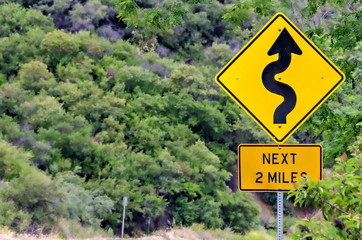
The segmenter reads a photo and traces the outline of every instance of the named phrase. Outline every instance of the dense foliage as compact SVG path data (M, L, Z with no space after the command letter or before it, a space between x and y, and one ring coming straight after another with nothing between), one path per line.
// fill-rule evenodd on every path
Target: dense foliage
M334 167L334 171L323 181L317 182L304 179L299 182L288 197L295 197L295 204L304 205L310 204L321 209L321 215L307 217L301 221L297 231L294 236L298 239L360 239L362 235L361 220L362 195L361 191L362 185L362 174L361 170L362 160L362 153L355 147L361 144L361 136L350 150L353 151L352 157L348 158L345 154L339 159Z
M362 177L361 166L362 162L361 121L361 71L360 67L361 53L361 35L362 29L359 23L361 19L361 5L345 4L341 1L323 1L322 4L330 3L340 5L346 9L339 16L329 19L334 25L329 25L327 31L320 25L308 32L320 46L325 46L325 51L335 57L336 61L343 69L348 80L326 105L310 120L308 125L314 127L309 133L313 136L320 136L324 149L326 158L324 162L327 167L333 165L332 172L324 176L324 180L316 182L308 179L302 179L289 194L288 198L295 198L295 205L311 205L320 209L321 213L313 216L308 216L300 222L296 232L293 236L296 239L360 239L362 235L361 220L361 214L362 198L361 193L362 185L361 181ZM311 0L307 10L310 15L320 10L316 7L321 2Z
M359 64L361 52L360 4L352 2L347 3L311 1L309 5L296 1L172 1L64 0L16 1L0 0L0 181L0 224L20 232L37 230L54 231L67 235L67 226L77 223L84 227L107 230L109 234L119 233L122 216L122 199L125 195L130 199L126 213L126 233L135 235L139 232L150 232L160 227L201 223L210 228L230 228L234 231L245 233L259 224L259 209L249 193L235 193L236 148L239 143L271 143L269 137L214 84L214 75L267 20L274 12L282 10L296 22L308 35L346 74L347 81L336 94L313 115L289 141L304 143L318 142L324 144L325 166L334 166L336 157L344 153L349 157L361 151L361 144L356 140L361 134L361 70Z
M0 12L2 17L1 60L1 81L0 92L2 154L1 225L6 225L17 231L33 231L40 227L51 230L55 225L61 228L61 219L78 220L83 226L108 229L115 233L119 232L122 210L122 198L127 195L131 201L127 207L126 226L129 233L140 230L147 232L167 224L190 225L195 222L202 222L208 227L218 228L228 226L239 232L246 232L257 223L259 210L249 194L231 194L225 182L230 180L235 155L230 148L235 147L243 136L237 136L232 132L242 131L239 114L235 114L237 108L228 101L226 96L219 97L217 91L209 86L213 84L212 78L194 66L187 65L168 58L161 58L154 51L146 52L126 41L101 38L93 32L82 31L75 35L55 28L50 17L34 9L40 9L45 13L49 11L62 11L56 0L52 6L35 4L33 9L22 8L19 4L12 3L1 5ZM69 12L72 24L67 30L74 30L75 24L83 15L71 12L92 10L88 5L98 1L89 1L83 6L79 2ZM218 51L219 45L214 45L205 55L212 64L213 51ZM239 207L245 208L240 214L234 211ZM225 54L222 61L229 59L230 54ZM253 139L252 133L247 133L247 139ZM223 112L230 112L228 119ZM26 16L25 21L19 16Z

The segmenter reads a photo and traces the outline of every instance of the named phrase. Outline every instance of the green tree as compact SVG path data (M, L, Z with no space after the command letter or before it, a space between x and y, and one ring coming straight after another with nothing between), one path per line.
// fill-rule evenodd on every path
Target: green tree
M211 97L212 95L216 95L216 91L210 88L207 80L197 68L193 66L185 65L181 65L173 71L170 77L170 88L173 92L178 93L183 92L187 93L191 95L198 100L206 98L206 96Z
M55 87L56 83L52 73L48 71L47 66L47 65L41 62L37 61L33 61L31 62L23 65L19 71L18 75L19 77L19 82L25 90L31 90L37 93L41 90L44 89L44 90L48 90Z
M244 234L256 227L259 223L258 214L259 216L260 211L259 207L253 203L252 195L238 192L234 194L225 196L222 207L223 217L224 223L225 221L225 226L230 226L234 231L239 232Z
M13 229L21 232L27 230L31 223L42 224L50 228L54 224L57 207L52 203L59 197L59 193L51 187L51 179L41 171L34 167L30 166L30 154L19 149L0 139L1 151L1 168L3 185L0 191L1 205L2 213L0 218L1 224L7 225Z
M99 25L99 21L105 18L106 16L107 7L103 5L102 5L101 1L97 0L90 0L86 2L84 6L80 3L75 4L73 8L69 13L71 20L73 24L73 30L79 31L84 29L88 30L92 30Z
M77 220L81 223L86 226L90 226L94 228L100 228L101 222L106 216L112 212L113 208L113 202L108 196L104 195L100 189L88 190L83 188L84 183L84 179L82 179L78 176L71 172L65 172L58 174L54 180L54 187L58 189L65 194L63 198L59 200L58 204L62 204L62 205L66 210L68 218Z
M51 16L45 16L39 11L32 9L26 9L15 3L10 3L8 4L2 4L0 11L0 37L9 37L11 34L16 33L18 34L25 33L35 26L41 29L42 31L47 32L54 30L54 25Z
M17 33L12 34L8 37L0 38L0 60L2 63L0 67L0 71L4 74L8 76L14 77L22 65L30 62L35 60L42 61L43 57L40 48L41 43L46 33L41 29L35 26L34 28L30 28L27 32L21 35Z
M42 51L46 54L49 66L53 68L60 62L64 63L70 60L75 57L79 50L80 44L79 40L73 35L65 32L61 30L57 30L48 33L43 40L40 47Z

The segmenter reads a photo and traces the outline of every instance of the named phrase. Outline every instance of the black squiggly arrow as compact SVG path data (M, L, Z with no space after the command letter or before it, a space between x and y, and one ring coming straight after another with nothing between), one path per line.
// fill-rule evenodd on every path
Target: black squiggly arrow
M294 90L288 85L281 82L275 80L275 75L284 71L289 67L291 60L291 53L299 55L303 54L301 50L290 35L285 27L281 33L268 52L269 56L279 53L279 58L278 60L267 65L263 71L262 76L262 81L266 89L271 92L284 97L284 101L277 107L274 113L274 124L286 124L286 117L295 107L297 98Z

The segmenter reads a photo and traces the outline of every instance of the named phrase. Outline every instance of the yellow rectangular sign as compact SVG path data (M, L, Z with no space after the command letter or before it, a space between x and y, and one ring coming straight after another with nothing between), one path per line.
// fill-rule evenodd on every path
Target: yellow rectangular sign
M310 176L312 180L322 180L323 164L322 149L322 145L296 144L274 145L252 144L240 144L238 147L238 180L239 190L243 192L266 192L289 191L295 182L299 181L301 177L305 177Z

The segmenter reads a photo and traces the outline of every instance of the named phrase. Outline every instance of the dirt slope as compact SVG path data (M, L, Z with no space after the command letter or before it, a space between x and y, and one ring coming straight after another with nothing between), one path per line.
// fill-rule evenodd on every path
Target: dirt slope
M192 229L183 228L181 229L174 229L170 231L159 231L150 236L143 237L139 238L132 238L132 240L221 240L221 239L213 237L205 233L197 233L191 230ZM11 232L0 232L0 240L60 240L59 238L50 236L44 236L22 235L24 234L18 235ZM121 240L121 238L96 238L89 239L81 239L84 240ZM71 239L74 240L81 240L79 239ZM125 238L125 240L127 239L129 238Z
M260 215L262 222L263 225L265 226L270 222L272 218L275 218L273 213L272 211L272 207L270 204L266 204L262 199L262 193L253 193L253 199L255 204L259 205L260 209L261 210Z
M221 240L218 238L216 238L209 235L205 233L197 233L191 230L192 229L183 228L182 229L178 229L170 231L162 231L156 232L154 236L149 236L136 239L137 240Z

